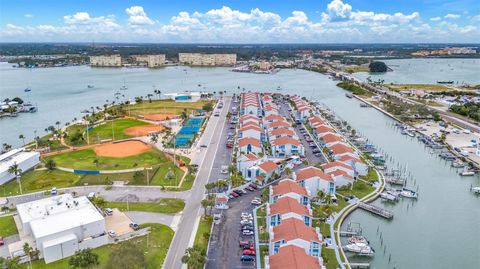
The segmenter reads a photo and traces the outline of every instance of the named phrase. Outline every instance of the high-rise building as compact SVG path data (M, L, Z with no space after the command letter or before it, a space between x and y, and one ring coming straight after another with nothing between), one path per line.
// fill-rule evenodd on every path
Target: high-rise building
M236 64L236 54L215 54L193 53L179 53L179 60L180 64L190 65L197 66L232 66Z
M122 67L121 56L117 54L118 55L106 55L94 56L90 56L90 65L93 67Z

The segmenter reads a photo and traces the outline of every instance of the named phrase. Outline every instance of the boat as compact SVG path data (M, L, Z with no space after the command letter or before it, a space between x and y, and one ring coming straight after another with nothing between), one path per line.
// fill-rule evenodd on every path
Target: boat
M344 95L348 98L353 98L353 95L349 93L347 93Z
M404 185L406 180L402 178L397 178L394 177L386 179L387 183L394 185L402 185L402 186Z
M360 103L360 107L366 108L370 107L370 105L366 103L362 103L364 102Z
M279 85L277 88L277 91L281 91L282 89Z
M438 84L452 84L455 82L453 81L437 81Z
M452 167L457 168L463 168L465 165L462 161L457 159L458 160L453 161L451 165Z
M473 171L465 170L459 173L461 174L459 175L464 176L474 176L475 174L475 172Z
M416 193L415 191L404 188L400 191L400 194L402 197L415 199L419 198L418 197L417 191Z
M480 187L473 187L471 190L476 194L480 194Z
M89 84L88 86L87 84L87 88L94 88L94 85Z
M357 243L369 244L369 241L363 236L353 236L348 239L349 244L359 244Z
M24 89L24 92L31 92L31 88L28 87Z
M356 243L352 244L349 244L344 247L345 250L350 252L355 253L359 255L368 256L372 256L375 252L368 244L362 243Z
M395 196L386 192L384 192L380 194L380 197L384 200L388 201L392 201L393 202L397 200L397 196Z

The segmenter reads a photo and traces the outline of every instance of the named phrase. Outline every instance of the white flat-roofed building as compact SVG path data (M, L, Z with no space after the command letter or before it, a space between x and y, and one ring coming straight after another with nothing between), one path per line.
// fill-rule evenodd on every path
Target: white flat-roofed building
M147 67L152 68L160 67L165 65L166 58L165 54L157 54L155 55L139 55L135 56L136 63L137 62L143 62L147 64Z
M99 56L90 56L90 65L94 67L121 67L122 65L121 60L121 56L119 55L101 55Z
M179 60L180 64L190 65L197 66L232 66L236 64L236 60L237 56L236 54L217 54L195 53L179 53Z
M22 148L18 148L5 153L0 156L0 185L1 185L15 178L15 175L8 172L9 167L16 163L21 171L25 172L31 169L35 166L40 163L40 154L37 152L29 152Z
M54 196L39 200L17 205L18 214L22 228L24 234L32 237L37 249L40 251L40 256L48 263L68 257L72 255L77 251L82 249L99 247L108 243L108 236L105 231L105 219L93 204L84 196L74 198L70 193L58 196Z

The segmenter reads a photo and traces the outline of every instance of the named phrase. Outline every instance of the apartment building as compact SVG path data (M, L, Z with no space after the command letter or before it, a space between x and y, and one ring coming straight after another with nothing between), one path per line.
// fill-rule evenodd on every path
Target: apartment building
M237 56L236 54L217 54L195 53L179 53L179 62L180 64L196 66L232 66L236 64L236 60Z

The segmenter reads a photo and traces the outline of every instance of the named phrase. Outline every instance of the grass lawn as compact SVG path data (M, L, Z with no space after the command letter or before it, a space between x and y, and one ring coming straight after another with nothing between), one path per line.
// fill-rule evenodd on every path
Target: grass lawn
M313 216L315 217L322 218L326 218L325 208L330 207L332 208L332 212L338 212L342 209L348 205L348 203L343 199L339 197L338 201L337 199L337 204L333 204L327 205L325 204L319 205L312 203L311 206L313 210Z
M146 268L151 269L161 268L165 258L172 239L175 232L167 226L159 224L150 223L141 225L142 228L147 227L151 227L151 232L148 236L148 241L146 236L137 237L129 240L128 241L133 243L145 253ZM99 260L100 264L96 267L91 267L96 269L105 268L106 265L111 252L113 252L117 245L115 244L110 244L91 250L95 253L99 255ZM43 260L39 260L32 263L32 268L37 269L60 269L71 268L68 264L68 258L47 264L45 264ZM26 264L23 268L27 268Z
M90 130L88 134L90 144L100 143L101 140L110 139L119 140L128 138L132 137L124 134L124 130L131 127L149 125L149 123L134 119L122 118L120 119L116 119L112 121L109 121ZM83 133L86 129L86 125L80 125L76 124L68 127L67 130L70 135L71 135L78 131ZM67 137L66 141L69 145L73 145L78 146L87 144L87 138L85 133L84 140L81 140L74 144ZM112 124L113 126L113 133L112 130Z
M343 71L348 73L365 72L369 72L369 70L368 66L358 65L354 65L350 66L345 66L343 69Z
M132 115L130 116L140 116L146 114L175 114L179 115L185 109L187 109L187 113L191 113L198 109L203 109L201 108L210 101L185 102L176 102L173 100L152 100L152 102L145 101L137 104L127 106L123 109Z
M160 163L165 163L169 162L165 157L163 153L157 150L153 149L144 153L132 156L119 158L98 156L93 149L86 149L47 157L44 160L53 159L58 166L67 168L91 170L114 170L129 169L139 167L150 167ZM99 162L97 166L94 162L97 158Z
M370 167L366 176L361 176L360 178L367 181L372 182L377 182L378 180L378 176L375 170L376 169L374 169Z
M266 218L266 208L267 207L263 206L259 208L258 208L256 214L257 212L257 217L258 233L259 241L264 242L268 241L269 237L269 235L266 229L267 229Z
M330 229L330 225L327 223L323 222L319 220L314 220L312 226L315 227L319 227L320 229L320 231L323 236L324 237L331 236Z
M191 189L195 180L195 176L190 174L188 174L187 176L186 174L184 181L183 181L181 186L177 188L178 187L172 187L166 186L168 191L186 191Z
M261 245L259 246L260 254L260 260L261 268L265 268L265 256L268 256L269 254L269 247L266 245Z
M0 237L5 237L17 234L18 232L14 220L13 216L8 216L4 217L0 217Z
M429 91L448 91L449 89L450 88L445 85L437 84L385 84L387 87L395 91L401 91L413 89L419 89Z
M161 164L157 170L155 172L151 178L150 183L151 185L164 186L177 186L180 182L185 172L181 169L174 165L172 164L174 163L169 161L168 163ZM170 178L166 178L166 177L170 170L171 171L173 172L174 177Z
M334 269L338 268L338 263L336 258L334 249L327 248L324 246L323 245L321 255L327 268L328 269Z
M202 216L196 233L195 238L194 245L198 245L205 249L206 251L208 242L210 236L211 226L213 221L213 217L211 216Z
M342 195L347 196L355 195L358 198L362 198L374 191L374 187L361 180L357 180L353 185L353 189L351 190L348 188L340 188L336 191ZM342 200L344 199L340 199L338 200Z
M138 211L169 214L174 214L179 212L184 209L185 203L183 200L174 198L164 198L157 202L129 202L128 207L129 211ZM127 202L106 202L104 206L105 208L109 207L110 208L117 208L122 211L127 211Z
M81 176L76 174L65 172L58 170L49 171L45 170L31 170L22 175L21 180L22 187L23 193L27 193L32 192L51 189L53 187L61 188L73 186L77 184L81 180ZM0 187L0 196L5 196L16 195L20 194L19 187L17 181L13 180L1 186Z

